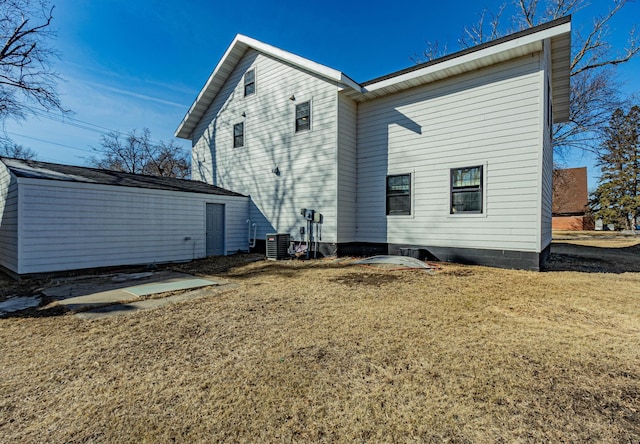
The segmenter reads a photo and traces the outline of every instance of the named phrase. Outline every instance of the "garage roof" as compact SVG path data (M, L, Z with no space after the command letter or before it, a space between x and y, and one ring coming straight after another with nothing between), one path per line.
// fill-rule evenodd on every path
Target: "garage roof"
M199 181L128 173L115 171L27 160L0 157L0 159L15 176L25 178L64 181L117 186L175 191L231 196L245 196L228 190Z

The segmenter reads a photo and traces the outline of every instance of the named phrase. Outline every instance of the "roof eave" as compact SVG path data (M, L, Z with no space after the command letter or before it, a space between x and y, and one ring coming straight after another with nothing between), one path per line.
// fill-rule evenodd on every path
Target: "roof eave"
M200 119L205 112L198 112L199 105L202 104L206 94L211 88L214 80L222 78L226 80L231 71L224 71L229 64L233 54L237 54L241 50L243 54L247 48L242 40L243 35L237 34L227 50L216 66L187 112L176 131L174 136L181 138L190 139L193 131L197 123L193 123L194 119Z
M551 46L554 122L563 122L569 118L569 91L571 40L571 17L567 16L512 35L446 56L440 60L436 60L373 80L360 85L341 72L240 34L236 36L193 103L175 133L176 137L191 139L196 126L235 67L248 48L253 48L260 52L336 82L346 95L357 101L363 101L400 91L409 88L429 83L543 50L544 41L550 39Z
M530 33L492 45L490 44L478 51L462 51L459 56L453 55L438 63L428 63L423 67L399 72L396 76L385 76L378 81L364 82L362 94L350 94L356 100L366 100L449 77L535 52L542 51L544 39L552 39L552 48L556 47L559 49L551 56L556 58L555 62L562 66L568 66L569 60L567 56L570 52L570 35L571 25L570 20L563 20L559 24ZM556 81L560 83L564 73L563 67L555 70ZM558 98L558 107L562 101ZM568 41L568 54L566 51ZM563 115L559 114L558 119Z
M551 77L552 91L553 123L560 123L568 121L570 117L570 89L571 67L571 35L570 27L568 32L556 36L550 39L551 47Z

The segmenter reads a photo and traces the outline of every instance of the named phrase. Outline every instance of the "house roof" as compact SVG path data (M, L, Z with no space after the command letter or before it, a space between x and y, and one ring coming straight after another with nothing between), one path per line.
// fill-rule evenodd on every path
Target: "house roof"
M246 36L238 34L234 39L193 103L175 133L176 137L189 139L192 132L240 60L248 49L252 48L262 53L286 62L337 83L345 87L360 90L360 85L341 72L336 70Z
M566 121L569 117L569 92L571 49L571 16L567 16L525 30L420 64L363 83L360 97L351 97L360 101L377 97L475 70L529 54L541 51L545 40L549 39L551 48L552 100L555 122Z
M198 181L165 177L134 174L115 171L59 164L28 160L0 157L0 161L17 177L50 180L86 183L127 187L153 189L208 194L230 196L244 196L222 188Z
M562 18L424 63L359 84L341 72L243 35L237 35L210 76L175 132L176 137L190 139L193 131L235 67L247 50L251 48L335 82L343 88L343 93L356 101L363 101L422 85L498 63L514 58L541 51L545 40L549 39L551 47L554 122L566 121L569 117L569 92L571 45L571 15Z
M557 215L584 214L588 204L587 167L580 167L578 168L560 169L554 170L553 181L552 208L552 214Z

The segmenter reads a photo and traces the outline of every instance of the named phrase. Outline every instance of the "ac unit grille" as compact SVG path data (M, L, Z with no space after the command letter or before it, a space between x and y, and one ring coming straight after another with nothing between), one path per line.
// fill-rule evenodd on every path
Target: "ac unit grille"
M274 260L280 260L285 259L289 257L288 251L290 239L290 235L281 233L276 233L272 234L266 234L266 253L267 259Z

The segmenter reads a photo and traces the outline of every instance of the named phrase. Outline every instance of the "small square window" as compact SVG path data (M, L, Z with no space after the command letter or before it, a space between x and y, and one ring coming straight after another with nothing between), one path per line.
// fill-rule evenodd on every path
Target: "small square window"
M387 176L386 197L386 215L411 215L411 174L405 174L403 175L397 175Z
M310 130L310 101L308 101L303 103L296 105L295 112L296 110L295 131L298 132L308 130Z
M450 214L471 213L479 214L483 212L483 193L482 189L483 183L483 166L476 166L474 167L456 168L451 170L451 201Z
M242 122L240 123L234 124L233 131L233 147L236 148L243 147L244 145L244 123Z
M244 76L244 97L255 94L255 69L250 69L252 70L247 71Z

